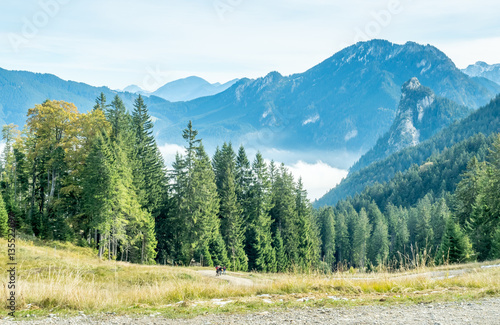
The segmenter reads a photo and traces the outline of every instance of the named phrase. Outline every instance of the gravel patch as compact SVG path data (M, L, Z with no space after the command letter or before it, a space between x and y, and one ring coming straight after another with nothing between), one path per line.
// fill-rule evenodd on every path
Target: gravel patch
M223 314L199 316L192 319L180 319L176 320L166 319L157 314L148 316L122 316L108 315L97 317L88 317L84 315L65 319L52 315L42 319L17 321L1 320L1 324L24 324L28 325L63 324L92 324L113 325L122 324L126 325L165 324L200 324L204 325L217 324L247 324L251 325L264 324L411 324L430 324L434 325L443 324L500 324L500 298L491 298L472 302L436 303L404 306L398 305L350 307L328 308L311 308L295 309L287 311L267 311L258 313L238 314Z

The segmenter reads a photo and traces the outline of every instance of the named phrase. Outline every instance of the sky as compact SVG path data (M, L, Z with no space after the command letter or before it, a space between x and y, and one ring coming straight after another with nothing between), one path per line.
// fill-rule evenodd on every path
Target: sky
M277 71L284 75L303 72L331 56L343 48L360 41L378 38L402 44L408 41L434 45L445 53L461 68L480 60L491 64L500 62L500 0L353 0L349 1L325 0L109 0L2 0L0 6L0 67L4 69L51 73L65 79L118 89L134 84L151 91L170 81L194 75L202 77L211 82L223 82L242 77L255 78L264 76L271 71ZM317 198L340 181L347 172L319 159L314 162L288 159L287 164L295 175L303 177L311 198ZM163 153L167 156L175 155L176 145L161 144ZM325 175L319 182L313 171L320 171ZM266 158L275 159L280 156L269 154Z
M52 73L64 79L84 82L96 86L106 85L114 89L121 89L131 84L136 84L148 90L154 90L169 81L193 75L201 76L211 82L222 82L241 77L257 78L275 70L285 75L305 71L343 48L360 40L383 38L399 44L409 40L436 46L447 54L461 68L480 60L492 63L500 63L500 2L496 0L431 0L358 0L348 1L326 0L118 0L99 1L95 0L2 0L0 14L0 68Z

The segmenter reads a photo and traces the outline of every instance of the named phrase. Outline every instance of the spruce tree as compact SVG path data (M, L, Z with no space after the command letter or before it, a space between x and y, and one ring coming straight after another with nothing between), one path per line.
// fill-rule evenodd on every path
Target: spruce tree
M190 196L191 202L187 202L190 213L186 215L189 221L188 224L192 225L189 244L192 249L189 256L191 258L199 257L208 248L212 257L221 262L225 262L229 267L226 248L220 233L220 221L218 217L219 209L219 199L215 182L215 178L209 157L206 153L203 146L200 141L194 159L191 180L193 191Z
M328 266L331 271L334 270L335 260L335 235L336 237L335 228L335 215L332 207L327 207L321 209L319 213L320 233L321 239L321 258Z
M418 248L420 252L426 252L427 254L436 252L431 252L433 248L434 234L433 230L431 226L431 204L429 196L425 196L417 205L417 217L415 233L415 243Z
M346 218L346 211L341 211L343 212L338 212L334 214L335 218L335 240L336 248L335 246L336 256L336 261L339 263L346 264L349 259L349 255L351 244L349 236L348 228L348 224Z
M319 259L319 231L313 221L313 217L312 208L307 197L307 193L303 186L301 177L299 178L295 192L296 198L297 220L297 226L299 235L298 242L299 265L306 270L311 270L314 265ZM332 259L334 254L333 248L336 246L332 242L331 247L332 250L329 259L333 263ZM334 229L330 232L334 235Z
M300 267L299 236L299 219L298 215L296 195L293 182L293 177L282 164L279 169L273 168L269 168L269 182L271 185L271 191L270 195L272 200L272 207L269 213L272 221L272 231L274 234L279 230L282 236L288 263L289 263L285 268Z
M78 227L82 229L87 237L88 243L94 246L101 245L99 252L100 256L104 250L104 237L109 231L109 221L111 209L112 183L112 162L108 146L106 135L98 135L91 145L92 148L85 161L83 175L85 176L82 181L82 205L83 219L79 221Z
M153 122L146 105L141 95L139 95L134 104L134 109L132 115L132 120L135 137L134 154L132 167L133 169L134 183L142 208L151 213L155 221L155 230L157 237L163 240L159 244L158 249L166 252L166 241L168 240L167 219L166 217L168 204L167 201L167 183L164 162L155 140L153 133Z
M366 266L366 261L368 244L368 240L370 236L371 227L369 223L368 216L365 209L362 208L356 220L353 220L353 228L352 255L352 259L356 266L362 269Z
M389 254L389 249L388 228L384 218L378 215L374 221L373 227L373 231L370 237L369 244L369 250L368 254L370 260L373 265L381 265L386 262Z
M221 232L225 240L232 263L233 269L246 271L248 268L248 258L245 253L244 247L245 233L243 222L242 210L238 204L235 191L234 177L230 168L227 168L222 184L222 187L219 193L220 203L220 209L219 214L221 217Z
M282 237L280 229L277 229L277 231L274 235L273 240L273 246L275 250L276 254L276 263L277 267L276 271L282 273L286 271L287 271L287 266L288 264Z
M221 151L218 147L212 161L220 203L219 216L221 223L220 231L225 241L232 265L234 270L247 270L248 266L248 259L244 251L245 229L243 221L243 211L237 199L235 179L236 165L236 157L231 144L224 143Z
M252 168L252 181L249 189L248 198L248 210L249 231L247 231L246 248L247 255L249 259L249 269L267 272L270 272L276 269L276 254L272 244L271 226L272 222L269 212L272 207L271 188L268 169L261 154L257 153Z
M110 105L107 104L107 100L105 95L102 91L101 94L97 97L95 101L96 103L93 108L95 110L99 110L103 112L106 112L108 109Z
M448 218L445 231L441 245L436 257L436 261L438 264L449 263L463 263L471 260L473 256L472 246L467 235L463 233L458 224L452 218Z

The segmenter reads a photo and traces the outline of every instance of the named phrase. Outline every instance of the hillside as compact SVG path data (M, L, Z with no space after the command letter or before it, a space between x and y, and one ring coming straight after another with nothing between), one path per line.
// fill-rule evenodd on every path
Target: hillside
M495 132L500 132L500 96L498 96L487 105L474 112L469 116L460 121L453 124L426 141L416 146L407 148L395 153L380 161L376 162L365 168L351 174L336 187L331 190L324 196L320 199L313 203L315 207L319 207L327 205L335 205L338 201L362 192L366 186L389 181L398 172L403 172L409 168L414 164L420 165L432 155L442 150L468 138L478 133L482 133L487 136Z
M417 78L412 78L403 85L401 97L395 119L389 131L377 141L376 145L364 155L350 168L350 172L355 172L371 164L407 147L414 146L430 138L439 131L453 122L461 119L467 116L471 112L468 108L459 105L445 98L435 96L431 89L421 85Z
M361 193L354 196L353 202L367 201L365 202L373 201L380 207L385 207L390 204L407 208L414 206L423 198L430 193L436 198L441 198L451 193L454 193L459 182L462 178L462 174L467 171L467 167L472 158L475 157L480 161L485 161L494 140L497 134L493 134L486 138L482 133L480 133L457 143L452 146L432 155L421 165L414 164L403 173L399 172L394 175L394 177L387 182L374 184L366 187Z

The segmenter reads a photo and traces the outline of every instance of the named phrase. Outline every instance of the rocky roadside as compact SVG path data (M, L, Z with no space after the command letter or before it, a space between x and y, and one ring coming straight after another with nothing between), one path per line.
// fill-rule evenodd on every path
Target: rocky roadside
M100 324L113 325L122 324L126 325L161 324L201 324L205 325L214 324L246 324L250 325L265 324L430 324L434 325L441 324L500 324L500 298L491 298L470 302L438 303L403 306L401 305L370 306L329 308L304 308L285 311L270 311L257 313L204 315L191 319L166 319L159 316L144 316L138 317L109 315L97 317L88 317L84 315L65 319L53 316L41 319L20 321L6 320L0 321L3 324L24 324L28 325L63 324Z

